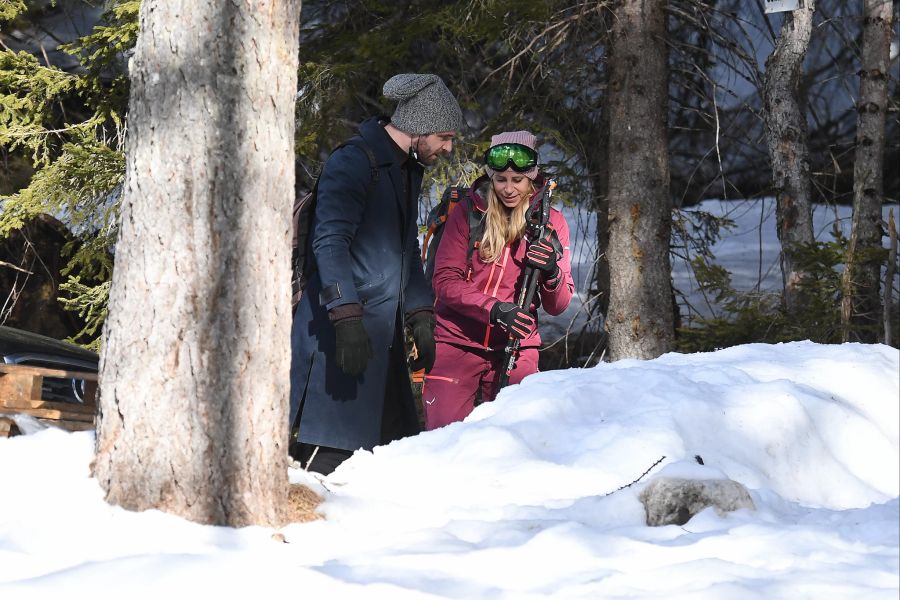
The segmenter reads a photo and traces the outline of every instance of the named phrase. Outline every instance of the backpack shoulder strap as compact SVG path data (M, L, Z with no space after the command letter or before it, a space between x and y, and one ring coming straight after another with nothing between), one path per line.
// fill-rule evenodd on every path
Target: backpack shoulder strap
M336 150L344 146L351 145L355 146L361 149L365 152L369 162L370 172L371 175L369 189L379 180L379 171L374 153L368 143L359 135L354 135L335 149Z
M360 148L364 151L367 157L369 164L371 178L370 179L370 186L379 180L379 170L377 164L377 160L371 148L360 135L354 135L338 145L332 150L331 155L344 147L350 145ZM318 175L314 180L313 193L315 194L317 190L319 177Z
M469 236L467 250L467 269L470 275L472 271L472 259L475 249L479 246L484 227L484 218L479 213L469 195L470 190L466 189L462 196L465 200L469 230Z

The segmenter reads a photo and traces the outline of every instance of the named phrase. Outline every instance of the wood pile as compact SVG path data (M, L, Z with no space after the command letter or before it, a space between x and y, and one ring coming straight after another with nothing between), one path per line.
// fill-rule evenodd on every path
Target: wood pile
M13 420L3 415L14 414L24 414L32 416L42 422L71 431L85 430L94 428L94 420L97 413L96 397L97 393L97 373L69 371L29 366L4 364L0 363L0 437L8 437L17 433L17 428ZM53 401L42 398L43 378L76 379L85 380L83 403Z

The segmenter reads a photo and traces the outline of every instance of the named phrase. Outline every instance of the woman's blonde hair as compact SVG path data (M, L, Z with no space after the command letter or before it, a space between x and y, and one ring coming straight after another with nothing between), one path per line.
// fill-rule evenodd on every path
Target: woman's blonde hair
M502 254L503 248L509 243L523 235L526 224L525 214L529 207L528 199L534 192L534 184L532 180L530 191L525 199L512 210L507 209L497 196L494 190L493 181L490 181L486 195L487 205L484 231L479 246L479 253L481 260L487 263L496 262Z

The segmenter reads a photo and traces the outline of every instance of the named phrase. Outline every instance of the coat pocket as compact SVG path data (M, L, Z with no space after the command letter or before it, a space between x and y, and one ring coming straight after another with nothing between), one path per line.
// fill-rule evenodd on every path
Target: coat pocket
M354 286L361 303L365 305L371 301L378 299L384 292L386 279L383 273L378 274L364 282L359 282L354 279Z

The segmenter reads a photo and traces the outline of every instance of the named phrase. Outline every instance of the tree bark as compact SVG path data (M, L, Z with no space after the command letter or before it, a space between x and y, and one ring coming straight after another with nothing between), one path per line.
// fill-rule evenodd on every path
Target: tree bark
M294 184L293 145L300 2L291 0L222 2L143 0L140 10L141 31L132 61L125 187L100 374L101 394L94 473L110 502L132 510L161 509L199 522L232 526L280 524L287 500L287 411L289 376L290 285L289 252L290 214Z
M882 308L883 306L883 343L887 345L892 345L895 341L892 336L894 327L893 314L893 282L896 271L897 258L898 254L898 236L897 227L895 222L893 209L889 210L888 227L889 247L888 254L887 267L884 280Z
M610 359L634 358L647 359L654 358L672 349L674 337L670 259L671 216L667 132L667 89L668 81L665 2L645 0L625 0L616 4L616 19L613 27L609 82L610 133L608 151L609 175L609 236L610 302L606 325L609 336Z
M610 273L608 253L609 243L609 197L608 192L609 178L608 155L610 124L608 106L602 109L599 121L591 130L592 137L596 142L599 149L587 156L587 164L591 175L592 209L596 216L596 256L593 274L593 282L592 297L596 296L597 311L602 315L607 315L610 301Z
M842 340L873 343L878 340L882 314L879 286L880 282L883 190L883 162L885 142L885 124L887 112L887 92L892 32L892 2L888 0L864 0L860 86L857 107L858 116L854 167L852 228L842 280L842 303L841 308Z
M798 263L798 251L802 245L814 242L812 222L810 161L807 141L806 102L800 93L800 81L804 59L809 45L816 0L805 0L802 7L785 15L780 35L775 48L767 60L764 88L764 100L766 137L776 199L777 233L782 246L781 259L785 306L789 314L795 314L803 309L802 286L806 274Z

